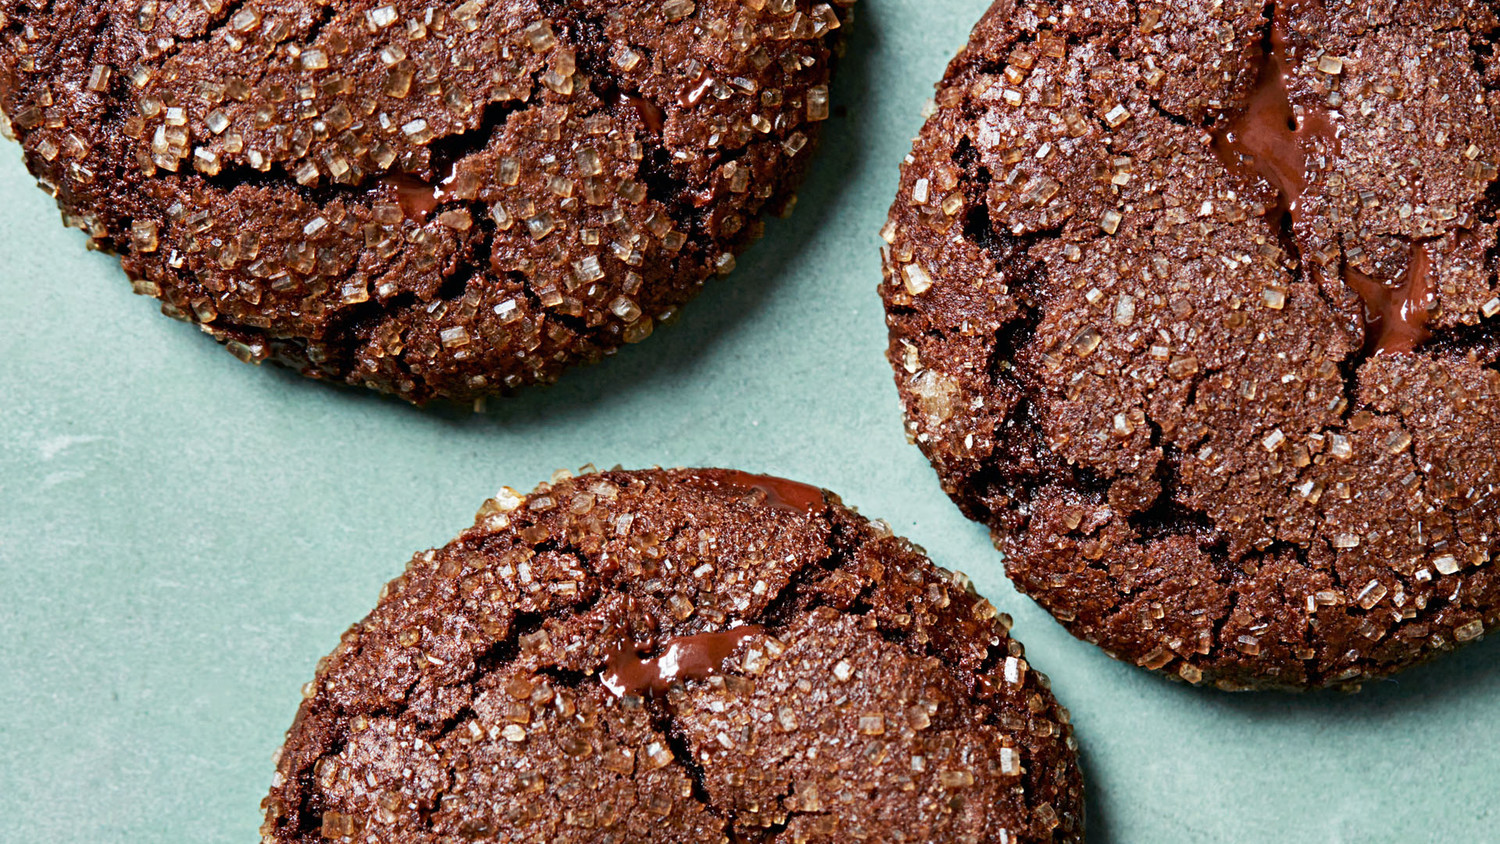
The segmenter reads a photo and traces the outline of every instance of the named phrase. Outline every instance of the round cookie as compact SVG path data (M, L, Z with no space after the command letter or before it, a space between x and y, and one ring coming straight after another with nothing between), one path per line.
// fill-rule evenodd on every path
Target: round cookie
M1188 0L1172 3L1085 0L1068 4L1002 1L992 6L940 84L936 107L905 166L884 239L890 354L911 433L965 513L991 526L1011 578L1077 635L1143 667L1222 688L1352 686L1476 639L1495 624L1500 598L1494 570L1500 475L1500 316L1497 164L1500 160L1500 23L1494 3L1427 0Z
M993 843L1083 841L1082 786L1069 718L1008 632L1009 619L973 592L966 578L941 570L882 523L862 519L830 493L788 481L723 470L661 470L560 477L523 498L507 489L481 509L475 525L446 547L420 554L383 592L379 606L321 663L279 757L262 833L264 842L367 841L806 842L859 840Z
M436 4L411 0L115 0L11 4L0 13L0 104L39 184L56 197L66 222L87 232L96 247L117 252L137 291L161 299L164 313L196 323L244 361L279 361L309 376L363 385L419 403L438 396L463 399L553 380L571 363L592 361L648 336L763 232L762 213L787 209L828 106L829 64L854 0L570 0L471 0Z

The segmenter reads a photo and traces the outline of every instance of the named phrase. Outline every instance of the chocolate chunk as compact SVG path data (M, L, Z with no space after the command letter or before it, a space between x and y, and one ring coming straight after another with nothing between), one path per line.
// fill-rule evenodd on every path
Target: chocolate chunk
M616 696L662 695L676 684L690 680L706 680L721 673L724 663L745 640L765 633L760 625L747 625L719 632L671 638L658 646L652 642L623 644L611 652L600 675L601 682ZM641 651L660 649L660 655L643 659Z
M482 507L475 525L446 547L420 554L320 666L279 756L262 832L266 843L374 838L407 842L498 840L597 842L1083 841L1082 787L1069 718L1009 632L1010 620L973 592L966 578L937 568L911 544L841 505L833 494L788 481L719 470L594 473L543 485L524 498L508 490Z
M41 185L56 196L67 222L88 232L98 247L117 252L137 291L161 299L164 313L196 323L245 361L279 361L309 376L371 387L419 403L438 396L462 400L555 380L563 370L646 338L762 233L761 215L788 206L827 110L829 73L854 0L759 3L563 0L436 4L409 2L62 2L9 7L0 18L0 103Z
M992 527L1011 578L1079 636L1145 668L1224 688L1353 686L1480 637L1500 616L1500 584L1493 573L1500 424L1499 62L1500 18L1488 3L1200 0L1169 4L1085 0L1065 16L1037 3L995 3L939 86L936 111L917 140L884 234L889 351L912 435L966 514Z

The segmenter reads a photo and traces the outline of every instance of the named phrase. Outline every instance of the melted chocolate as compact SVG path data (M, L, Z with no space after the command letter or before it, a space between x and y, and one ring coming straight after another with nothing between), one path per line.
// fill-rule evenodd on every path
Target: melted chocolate
M705 76L689 88L679 93L677 102L686 107L696 106L713 88L716 81L712 76Z
M626 107L634 109L642 125L646 127L651 133L659 135L663 132L665 117L664 111L654 103L642 97L621 92L616 95L616 105L620 107Z
M611 653L600 676L604 685L616 696L661 696L674 684L692 680L703 680L720 673L724 662L743 640L765 632L759 625L748 625L720 632L672 638L653 648L650 642L623 645ZM659 651L658 656L643 658L641 653L653 650Z
M1413 244L1409 264L1401 279L1394 286L1367 275L1352 267L1347 267L1344 276L1346 283L1360 296L1364 303L1367 341L1365 351L1367 355L1396 354L1410 353L1431 338L1431 332L1427 325L1430 314L1436 303L1435 279L1431 270L1431 256L1423 244Z
M821 512L826 505L823 491L816 487L780 478L732 470L702 470L695 473L696 477L721 485L764 494L768 505L774 507L795 512L813 514Z
M1287 70L1296 59L1289 43L1289 25L1283 4L1278 4L1267 51L1262 52L1259 80L1244 112L1215 133L1214 149L1228 170L1245 178L1262 177L1281 192L1280 213L1290 214L1294 223L1302 219L1301 197L1311 182L1309 164L1313 154L1336 155L1340 147L1338 114L1321 108L1299 110L1293 106L1287 82Z
M1294 234L1307 215L1301 199L1313 180L1313 160L1338 157L1340 149L1340 114L1320 107L1308 109L1293 106L1286 71L1298 60L1289 42L1289 15L1297 12L1300 3L1277 2L1268 48L1263 54L1259 81L1243 113L1214 134L1213 149L1230 172L1250 181L1260 176L1279 190L1279 204L1271 215L1271 223L1280 229L1283 214L1290 217ZM1403 278L1390 285L1346 265L1343 272L1344 283L1362 299L1365 315L1365 356L1411 352L1431 337L1426 325L1436 298L1429 254L1416 243ZM1319 268L1304 261L1304 270L1316 284Z
M428 218L445 199L445 193L441 185L434 185L410 175L402 173L390 173L377 180L374 190L377 196L397 203L407 218L419 224L425 223Z

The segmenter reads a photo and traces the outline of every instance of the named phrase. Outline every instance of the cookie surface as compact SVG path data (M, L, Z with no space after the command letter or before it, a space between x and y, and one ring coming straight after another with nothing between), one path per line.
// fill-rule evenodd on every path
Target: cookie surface
M279 757L262 836L266 842L360 841L783 842L839 841L986 842L1082 841L1082 787L1069 718L1008 632L1009 620L972 592L965 579L936 568L915 548L811 486L720 469L597 473L544 485L523 499L507 490L481 510L475 526L443 549L422 553L383 592L380 604L321 664Z
M646 337L761 233L760 215L787 206L828 108L830 57L853 0L742 3L737 0L470 0L463 2L264 0L60 0L9 4L0 14L0 103L41 185L55 195L68 223L87 231L101 248L117 251L138 292L159 297L167 314L195 322L245 361L279 360L311 376L365 385L417 402L440 396L462 399L552 380L571 363L593 360Z
M1067 4L996 2L940 85L936 109L907 160L886 235L884 296L891 333L890 351L910 430L965 513L992 526L1011 578L1078 635L1146 668L1221 687L1354 685L1479 637L1495 623L1500 597L1493 570L1500 473L1500 294L1497 290L1496 166L1500 159L1500 23L1494 3L1425 0L1147 3L1089 0Z

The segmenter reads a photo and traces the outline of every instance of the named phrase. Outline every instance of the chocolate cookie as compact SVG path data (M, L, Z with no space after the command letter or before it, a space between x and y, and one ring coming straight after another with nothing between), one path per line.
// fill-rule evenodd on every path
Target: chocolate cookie
M1005 0L992 6L940 85L936 111L917 140L884 236L890 351L910 430L964 512L992 526L1012 579L1079 636L1144 667L1223 688L1353 685L1478 638L1496 622L1500 593L1492 563L1500 505L1500 315L1497 163L1500 159L1500 24L1495 3L1428 0L1188 0L1166 3L1084 0L1065 5Z
M245 361L276 360L314 377L361 384L419 402L437 396L467 398L555 379L563 368L646 338L762 232L761 213L788 205L820 123L827 117L830 58L854 0L470 0L463 2L272 0L60 0L9 4L0 13L0 103L39 183L57 198L66 222L89 233L97 247L118 252L137 291L160 298L164 313L196 323Z
M593 474L557 479L523 498L507 489L481 509L476 525L443 549L422 553L384 590L379 606L321 663L279 758L263 831L265 842L365 841L770 842L1001 842L1082 841L1081 782L1068 715L1007 633L1010 623L961 576L938 569L917 549L814 487L737 472L676 470Z

